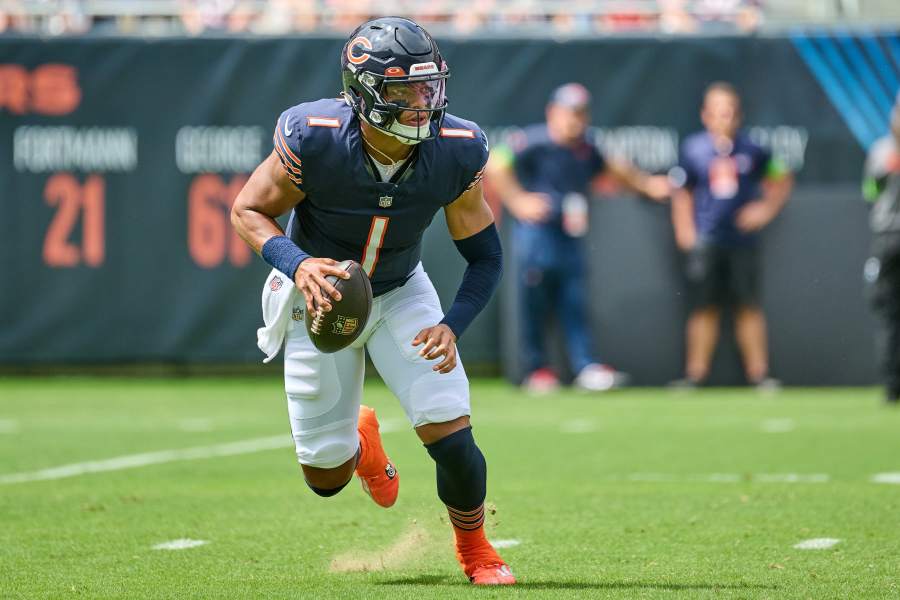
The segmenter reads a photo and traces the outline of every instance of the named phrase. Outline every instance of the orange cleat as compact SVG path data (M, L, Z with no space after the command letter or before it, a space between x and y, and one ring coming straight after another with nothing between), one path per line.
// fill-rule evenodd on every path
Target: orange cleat
M466 532L456 529L456 556L466 575L474 585L511 585L516 583L516 579L508 566L497 553L484 536L483 529L479 527L476 531Z
M489 565L478 567L470 577L470 581L476 585L512 585L516 583L516 580L508 566L504 563Z
M379 431L379 427L375 412L372 408L362 405L359 412L358 430L361 450L360 459L356 469L356 474L359 478L363 490L379 505L386 508L391 507L396 501L399 490L399 474L388 458L383 448Z

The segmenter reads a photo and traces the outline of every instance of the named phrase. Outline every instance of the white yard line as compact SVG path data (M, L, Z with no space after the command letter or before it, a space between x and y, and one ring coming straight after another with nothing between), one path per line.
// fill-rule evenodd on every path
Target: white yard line
M737 483L741 482L762 483L825 483L830 480L830 476L826 474L802 474L790 473L772 474L762 473L745 475L734 473L688 474L683 475L655 473L634 473L626 476L626 480L636 482L667 483Z
M114 471L179 461L203 459L238 455L291 447L294 443L289 435L280 435L220 444L120 456L101 460L76 463L29 472L0 475L0 485L60 479L92 473Z
M815 538L813 539L805 540L798 543L792 547L796 549L811 550L828 549L839 543L842 540L833 538Z
M768 433L786 433L792 431L796 428L796 424L794 420L789 418L785 418L781 419L769 419L762 422L760 426L761 431Z
M503 539L499 540L489 540L490 544L495 548L509 548L520 545L521 541L514 539Z
M560 431L564 433L576 434L580 434L596 432L598 428L595 422L587 419L572 419L574 420L565 421L560 424Z
M900 472L888 472L884 473L879 473L872 476L871 480L873 483L890 484L900 484Z
M186 538L182 538L158 544L153 546L152 549L159 550L176 550L187 549L207 544L209 542L202 540L194 540Z
M826 483L830 480L830 476L826 474L804 474L787 473L783 474L758 474L753 477L753 481L769 483Z

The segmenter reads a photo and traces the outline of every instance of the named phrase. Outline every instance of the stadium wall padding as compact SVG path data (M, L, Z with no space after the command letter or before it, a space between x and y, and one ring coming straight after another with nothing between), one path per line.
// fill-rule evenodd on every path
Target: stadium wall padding
M243 245L228 225L228 207L254 165L271 151L271 132L280 111L293 104L338 93L341 40L328 38L248 39L0 38L0 365L160 362L217 363L259 361L254 332L260 324L259 297L267 267ZM863 384L875 382L874 323L864 303L861 272L868 244L866 209L857 192L866 143L884 133L883 96L894 92L900 57L890 55L892 32L850 37L865 52L846 54L846 39L822 32L781 37L705 38L624 38L581 40L491 39L439 40L453 73L448 87L452 112L481 123L496 144L510 128L541 120L549 91L564 81L582 81L594 94L593 118L600 147L661 173L672 164L679 139L699 128L698 107L703 87L720 78L734 83L743 96L747 124L797 171L797 189L784 213L765 234L765 304L770 316L773 373L789 384ZM659 384L680 375L684 303L667 208L616 194L593 203L589 238L591 323L603 358L632 374L637 384ZM501 295L470 328L460 345L463 359L473 365L493 365L514 379L519 377L515 313L509 268ZM448 237L440 214L426 235L425 262L446 307L453 297L464 266ZM714 382L740 382L739 362L727 335L717 357ZM834 54L871 60L865 80L855 81Z

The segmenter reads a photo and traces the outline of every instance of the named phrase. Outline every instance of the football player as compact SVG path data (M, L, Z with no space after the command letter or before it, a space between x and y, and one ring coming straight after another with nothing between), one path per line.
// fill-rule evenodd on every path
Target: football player
M370 278L375 298L370 318L357 342L333 354L318 353L303 327L288 327L285 342L285 385L295 448L308 486L319 496L333 496L343 489L355 471L365 491L383 508L395 504L400 477L383 449L374 410L361 405L365 347L386 384L397 397L436 466L438 496L446 505L455 535L456 555L465 573L474 584L513 584L513 574L485 537L486 462L471 433L468 381L455 344L494 292L502 272L502 250L493 217L483 197L481 179L488 152L486 136L476 124L446 113L445 84L450 72L431 36L412 20L387 16L364 23L352 33L341 54L343 89L342 98L303 103L284 111L277 121L272 154L259 165L234 203L231 220L239 234L276 270L292 278L305 301L307 316L341 298L325 276L345 276L335 265L344 259L358 260ZM456 298L446 314L420 261L422 235L439 209L444 209L449 233L468 264ZM274 218L291 211L287 236Z

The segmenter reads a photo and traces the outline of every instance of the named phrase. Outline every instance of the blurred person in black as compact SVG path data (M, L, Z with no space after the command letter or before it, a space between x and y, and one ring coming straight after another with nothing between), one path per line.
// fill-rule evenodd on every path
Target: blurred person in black
M554 90L546 109L546 122L527 127L509 139L509 144L495 149L488 164L490 184L513 217L512 244L518 272L517 284L522 316L522 356L526 375L523 385L526 390L535 393L551 392L559 387L559 377L549 366L545 352L544 325L548 314L556 313L562 328L570 366L575 374L574 386L587 391L604 391L622 383L624 375L598 359L593 349L586 303L588 296L583 238L589 232L588 201L592 185L600 174L606 174L632 190L658 201L668 198L669 188L666 176L646 174L623 160L609 160L602 156L588 135L591 96L587 89L579 83L568 83Z
M752 141L741 129L741 98L730 84L718 82L708 86L700 115L705 129L688 137L682 143L678 166L669 173L672 186L672 218L676 244L684 254L690 311L687 324L685 378L674 382L672 387L694 387L707 379L719 334L721 308L733 306L735 335L742 358L747 381L761 389L777 388L778 382L770 377L766 322L760 300L759 232L777 216L788 199L793 179L785 165Z
M900 93L891 114L891 133L878 140L871 148L866 160L863 183L863 194L866 200L873 204L870 216L870 226L873 234L872 255L865 264L865 276L869 286L873 308L883 322L880 333L881 359L887 402L897 404L900 399Z

